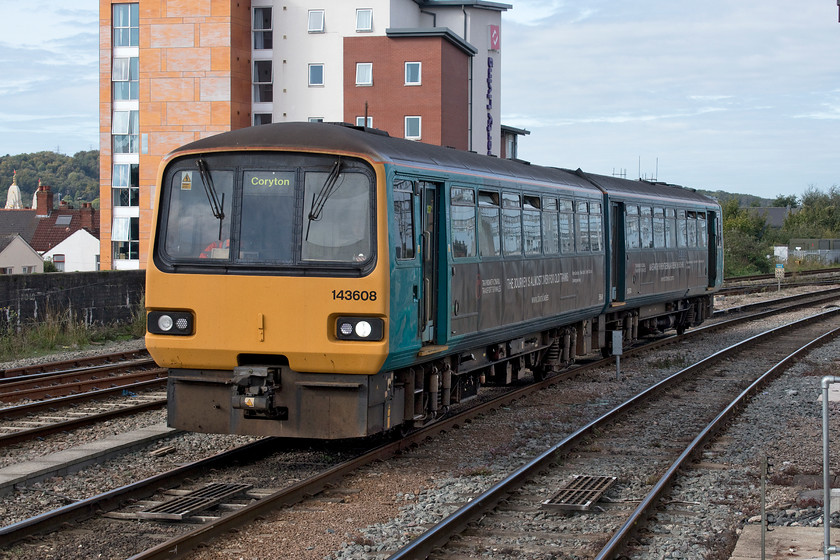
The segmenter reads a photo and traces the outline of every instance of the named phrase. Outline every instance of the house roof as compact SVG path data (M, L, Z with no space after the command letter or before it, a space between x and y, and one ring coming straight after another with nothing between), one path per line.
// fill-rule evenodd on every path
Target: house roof
M42 253L51 249L77 231L84 228L91 233L94 237L99 238L99 211L91 208L76 209L63 206L46 216L37 217L37 210L8 210L0 209L0 236L18 234L35 250ZM86 212L89 219L85 224L83 218Z

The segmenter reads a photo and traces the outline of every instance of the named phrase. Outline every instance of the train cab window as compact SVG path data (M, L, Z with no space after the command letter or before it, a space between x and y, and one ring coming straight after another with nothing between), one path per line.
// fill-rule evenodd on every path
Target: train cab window
M394 238L395 256L398 260L410 260L415 258L415 235L413 181L398 179L394 181L393 190L394 220L396 231Z
M294 186L296 182L296 175L294 171L244 171L238 262L251 263L292 263L294 258L294 236L290 227L295 221L296 192Z
M652 214L651 207L643 206L640 209L640 226L641 248L654 248L653 237Z
M686 224L687 238L687 245L690 249L698 246L697 239L697 229L696 212L688 211L687 214Z
M666 247L665 242L665 224L664 209L662 208L654 207L653 212L653 235L654 247L657 249L662 249Z
M560 245L561 253L566 254L575 252L575 242L573 212L573 205L570 200L559 200L559 227Z
M601 203L590 203L590 245L592 251L602 251L604 247L603 240L603 218L601 212Z
M589 231L589 211L587 202L579 202L576 204L577 226L577 247L578 251L590 251L591 247Z
M520 255L522 252L522 220L521 216L522 212L520 195L512 193L503 193L502 198L502 231L503 249L504 255Z
M542 235L543 249L545 254L557 254L559 250L558 206L557 198L543 197L542 228Z
M706 212L697 212L697 228L698 246L702 247L706 247L708 244L706 216Z
M476 253L476 228L475 191L467 188L453 187L451 191L451 231L452 253L454 258L474 257Z
M665 248L676 248L676 216L674 208L665 208Z
M625 229L626 247L628 249L637 249L641 247L640 236L640 230L639 211L638 206L632 205L626 205Z
M479 191L478 201L479 207L480 228L479 233L479 254L483 257L488 257L499 256L501 252L500 223L500 202L499 193L487 191Z
M306 172L304 176L304 215L302 249L301 256L303 260L313 261L366 262L372 254L370 211L370 178L363 173L343 172L338 167L328 172Z
M231 204L233 200L234 174L233 170L213 169L205 173L205 180L212 180L218 208L208 202L208 198L199 172L194 163L191 169L176 171L168 175L171 179L168 188L168 199L165 205L167 209L165 235L162 246L165 254L172 259L189 259L198 258L228 261L229 257L231 222Z
M525 254L530 255L537 255L542 253L541 218L541 197L525 195L523 198L523 241Z
M687 227L685 214L685 210L677 210L677 247L681 248L685 248L687 245Z

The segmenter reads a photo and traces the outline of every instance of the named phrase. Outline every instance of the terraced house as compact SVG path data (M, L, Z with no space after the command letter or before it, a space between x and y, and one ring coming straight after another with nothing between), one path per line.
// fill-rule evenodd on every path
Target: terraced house
M144 269L159 160L174 147L220 132L273 122L302 121L341 121L386 130L390 135L503 157L515 156L516 138L527 131L500 126L501 14L513 6L490 1L422 0L372 0L360 3L343 0L304 1L291 0L100 0L100 35L101 265L103 269Z

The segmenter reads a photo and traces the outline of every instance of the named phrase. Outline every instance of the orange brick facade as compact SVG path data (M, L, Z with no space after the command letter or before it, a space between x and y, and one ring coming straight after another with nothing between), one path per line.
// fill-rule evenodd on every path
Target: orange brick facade
M135 0L139 5L140 31L139 52L139 100L140 138L139 171L140 269L146 266L155 182L159 163L163 156L176 147L203 137L250 125L250 3L244 0ZM121 0L100 0L100 199L101 221L101 269L113 268L111 243L112 211L112 177L113 161L111 131L112 105L111 91L112 53L112 6Z
M402 38L381 37L349 37L344 39L344 115L347 122L355 123L357 117L365 116L365 104L374 128L385 130L392 136L404 137L404 116L422 116L422 142L447 146L464 150L468 149L468 92L469 56L442 37ZM422 62L421 85L405 85L404 62ZM373 84L369 86L355 86L356 63L372 63Z

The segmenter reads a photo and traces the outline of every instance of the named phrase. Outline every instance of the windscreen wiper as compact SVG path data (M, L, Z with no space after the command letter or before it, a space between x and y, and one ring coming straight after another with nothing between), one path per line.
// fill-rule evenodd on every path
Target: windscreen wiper
M210 173L206 163L203 159L197 159L197 164L204 189L211 207L212 215L219 220L219 240L222 240L222 229L223 221L225 216L224 211L224 193L222 193L220 202Z
M306 235L305 239L308 240L309 231L312 221L319 219L327 200L337 189L340 185L340 183L337 184L341 169L341 159L339 158L333 166L324 184L321 188L317 195L313 195L311 206L308 215L308 222Z

